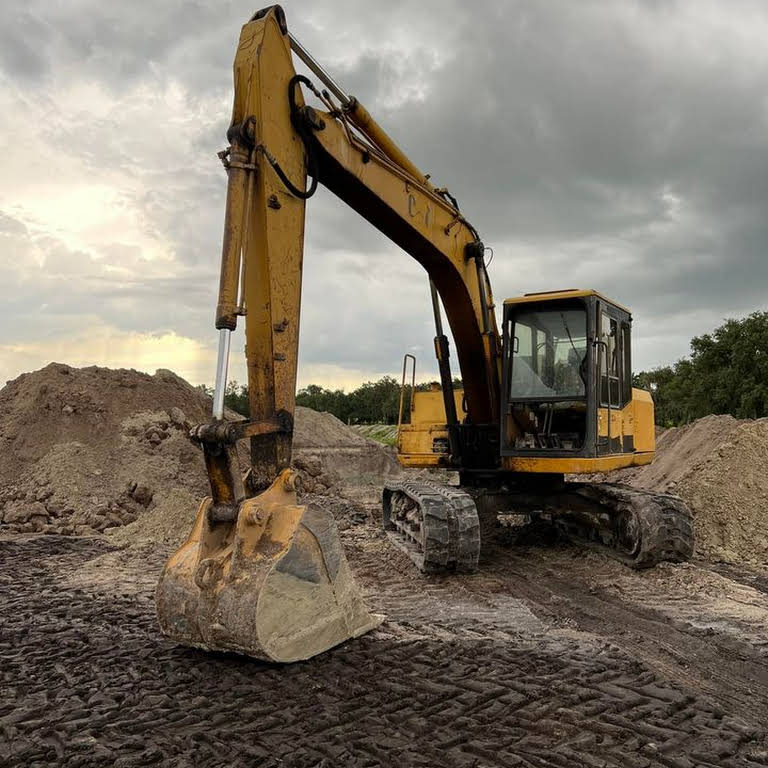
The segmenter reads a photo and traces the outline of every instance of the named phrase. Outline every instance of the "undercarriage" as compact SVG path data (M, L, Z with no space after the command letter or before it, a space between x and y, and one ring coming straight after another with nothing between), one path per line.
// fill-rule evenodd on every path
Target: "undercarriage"
M383 526L390 540L424 572L471 571L478 567L482 529L494 524L547 523L568 540L606 554L635 569L649 568L661 562L684 562L692 556L693 534L691 514L681 499L676 496L607 483L563 482L550 489L539 487L486 488L446 486L430 480L387 482L383 492Z

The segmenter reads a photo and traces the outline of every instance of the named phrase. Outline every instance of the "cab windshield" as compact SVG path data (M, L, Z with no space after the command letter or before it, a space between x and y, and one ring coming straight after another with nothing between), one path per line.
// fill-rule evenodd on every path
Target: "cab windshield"
M587 365L586 360L587 346L586 311L582 309L549 309L545 310L523 310L516 313L511 333L512 351L512 361L509 392L511 401L522 398L582 398L586 396Z

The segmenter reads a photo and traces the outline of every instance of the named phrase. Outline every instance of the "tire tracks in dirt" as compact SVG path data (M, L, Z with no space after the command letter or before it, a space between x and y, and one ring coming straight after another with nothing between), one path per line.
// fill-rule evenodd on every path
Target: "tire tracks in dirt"
M606 637L630 655L658 670L669 679L707 696L728 709L749 713L759 720L768 719L768 656L758 648L710 628L699 628L680 618L673 618L659 606L655 609L653 595L643 604L615 594L596 584L591 576L601 557L590 553L585 563L576 550L530 551L526 554L514 549L489 545L476 588L485 593L498 592L524 599L535 615L553 623ZM604 566L610 569L616 566L605 558Z
M442 766L464 768L491 766L672 766L676 767L767 765L760 728L733 707L721 707L622 650L610 637L554 628L533 616L512 589L478 593L486 577L425 579L408 568L374 535L368 537L350 532L348 558L367 588L390 613L382 628L309 661L286 666L269 665L237 656L205 653L176 646L158 634L151 593L123 563L128 580L121 590L109 583L120 579L119 557L101 561L109 547L99 541L52 537L0 542L0 762L5 766L250 766L300 768L315 766ZM75 579L77 573L97 572L100 563L109 570L109 579ZM147 569L158 566L142 552Z

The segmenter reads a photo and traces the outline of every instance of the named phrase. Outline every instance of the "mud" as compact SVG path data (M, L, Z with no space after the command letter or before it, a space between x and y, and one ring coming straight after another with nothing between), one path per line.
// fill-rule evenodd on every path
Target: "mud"
M760 564L760 537L766 535L766 421L739 423L721 416L661 435L658 464L623 478L639 485L679 491L694 505L704 554L710 559L633 573L613 560L563 544L549 529L484 527L479 571L471 575L426 577L389 544L379 526L382 478L398 472L390 449L371 442L327 414L297 412L295 463L305 481L304 500L327 505L337 521L345 551L371 609L388 616L382 627L317 658L285 667L179 647L159 634L154 613L154 587L165 559L187 534L206 484L201 455L184 436L189 422L208 416L206 398L173 375L52 366L10 383L0 394L0 635L0 765L5 766L381 766L669 766L768 766L768 638L768 569ZM713 560L734 545L740 548L730 564Z
M768 620L765 595L749 581L757 572L719 573L701 565L674 566L645 574L629 573L610 560L559 545L510 547L487 532L481 572L463 577L424 577L390 546L360 505L349 503L342 532L346 551L371 607L388 615L381 628L308 662L283 667L178 647L158 634L153 609L153 586L166 552L156 547L115 550L104 539L49 536L0 538L0 682L0 764L11 766L141 766L536 766L747 766L768 764L764 723L768 714L768 657L759 637L727 631L732 622L721 607L754 601L754 620ZM717 588L700 590L694 618L678 610L697 583ZM717 579L732 585L730 596Z

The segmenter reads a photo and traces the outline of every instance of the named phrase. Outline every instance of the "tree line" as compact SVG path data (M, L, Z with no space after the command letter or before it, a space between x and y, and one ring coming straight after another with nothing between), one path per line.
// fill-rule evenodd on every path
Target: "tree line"
M299 390L296 396L296 404L320 411L330 412L345 423L354 424L396 424L398 419L401 383L391 376L384 376L376 381L365 382L355 389L349 392L339 389L329 389L313 383ZM231 380L225 392L225 406L245 416L249 416L248 387ZM437 382L416 383L416 391L429 390ZM404 413L410 406L410 387L407 387L404 397ZM461 380L457 378L454 382L454 387L461 387ZM210 388L202 387L207 394L212 395Z
M650 390L654 398L657 423L666 426L681 425L710 414L730 414L737 418L757 418L768 416L768 312L756 312L742 319L730 319L712 332L692 339L690 355L673 364L637 373L633 378L634 386ZM392 376L385 376L376 381L366 382L348 393L340 389L331 390L315 384L302 388L297 394L296 403L319 411L330 412L346 423L375 424L397 424L400 392L400 383ZM248 417L248 388L232 380L226 390L225 405ZM417 390L430 389L434 382L415 385ZM407 387L404 408L409 408L409 389ZM461 379L454 379L454 386L461 387Z
M657 423L666 426L681 425L710 414L729 414L737 418L760 418L768 415L768 312L755 312L742 319L730 319L710 333L692 338L690 355L673 364L638 373L634 377L634 385L651 391L655 404Z

